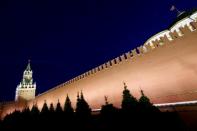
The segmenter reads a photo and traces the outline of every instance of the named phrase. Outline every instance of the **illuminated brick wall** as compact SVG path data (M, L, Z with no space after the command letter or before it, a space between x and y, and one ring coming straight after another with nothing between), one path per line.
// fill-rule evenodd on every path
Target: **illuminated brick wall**
M190 22L189 25L181 26L179 30L181 34L174 30L173 32L169 30L163 34L159 33L151 38L143 45L118 57L99 66L56 87L41 94L27 103L31 108L34 103L36 103L40 109L46 99L47 104L53 103L55 106L59 99L62 106L64 104L67 93L72 101L72 105L75 107L76 103L77 93L83 91L85 98L93 110L100 108L103 103L104 105L104 96L108 96L109 102L113 103L115 106L120 107L122 98L123 82L125 82L133 95L139 98L140 94L140 89L144 90L144 93L150 98L153 103L164 103L185 101L196 100L197 98L197 26L197 22ZM10 108L21 109L21 107L7 105L3 109L3 114L6 114Z
M157 103L173 102L193 100L197 99L197 34L196 30L197 24L193 22L192 24L193 30L191 31L187 26L180 28L183 35L179 36L177 32L169 32L173 40L170 41L166 36L162 37L161 40L156 40L152 42L152 47L151 45L142 45L143 50L139 51L133 50L121 56L106 63L87 72L40 95L35 98L35 100L28 102L31 107L33 102L37 102L38 106L41 108L45 99L49 105L51 103L57 104L58 98L63 106L67 93L71 99L73 106L76 104L76 100L77 92L83 91L85 98L93 109L101 108L100 107L104 102L104 96L107 95L111 103L115 104L115 106L119 107L121 103L123 86L123 82L127 82L126 83L134 96L139 97L140 95L140 88L144 90L145 94L149 96L152 102ZM159 44L162 40L163 44ZM144 46L147 48L145 50ZM140 50L140 47L137 49Z

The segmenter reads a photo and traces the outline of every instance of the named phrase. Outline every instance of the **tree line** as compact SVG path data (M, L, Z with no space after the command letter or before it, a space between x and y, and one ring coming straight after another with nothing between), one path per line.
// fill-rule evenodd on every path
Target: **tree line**
M131 94L124 82L124 88L122 94L122 99L121 108L116 108L113 104L109 102L107 96L105 96L105 104L101 106L101 110L98 112L92 112L90 107L81 91L80 95L78 92L77 98L76 109L74 110L68 95L67 95L63 108L60 103L59 99L55 109L52 102L48 108L46 101L45 100L43 106L40 112L36 104L30 109L28 107L21 111L15 111L5 117L3 121L0 121L0 130L19 129L19 130L32 129L38 130L39 129L91 129L118 129L143 130L186 130L186 126L181 120L176 112L162 112L150 102L149 98L148 98L141 89L141 96L138 100Z

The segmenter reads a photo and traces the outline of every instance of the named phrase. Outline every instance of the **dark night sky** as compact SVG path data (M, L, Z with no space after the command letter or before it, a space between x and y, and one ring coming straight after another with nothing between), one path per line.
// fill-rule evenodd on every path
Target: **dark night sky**
M124 53L142 44L151 36L167 28L176 17L176 13L168 11L173 3L175 5L181 10L187 10L197 7L197 0L113 0L83 0L79 1L71 0L16 0L12 1L8 0L1 0L0 3L0 101L14 100L15 90L22 77L22 74L27 65L28 59L31 59L32 67L34 74L34 79L37 84L37 93L43 92L84 72Z

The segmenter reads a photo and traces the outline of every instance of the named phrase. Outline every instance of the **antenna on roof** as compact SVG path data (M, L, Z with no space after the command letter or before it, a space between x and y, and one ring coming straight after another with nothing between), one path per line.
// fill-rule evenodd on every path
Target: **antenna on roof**
M181 11L177 9L177 6L176 8L173 4L170 9L170 11L176 11L177 13L177 17L178 17L184 13L185 13L185 11Z

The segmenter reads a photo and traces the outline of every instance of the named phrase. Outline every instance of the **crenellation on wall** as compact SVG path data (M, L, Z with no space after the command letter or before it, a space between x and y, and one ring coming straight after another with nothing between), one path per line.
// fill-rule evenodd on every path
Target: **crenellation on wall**
M191 33L191 31L187 25L183 26L185 27L180 27L180 31L181 31L183 35L186 35Z
M195 31L195 27L192 27L194 26L190 23L189 22L188 27L190 30L190 31L194 32L192 31Z
M96 71L96 69L95 68L91 69L93 70L93 75Z
M92 70L92 74L94 74L94 67Z
M82 77L83 79L85 76L83 72Z
M128 60L129 59L131 58L131 56L130 52L129 52L125 53L125 54Z
M137 48L137 50L141 53L139 54L144 53L145 53L157 48L158 47L168 44L172 41L189 34L196 30L197 24L196 22L191 22L186 24L182 26L181 26L178 28L174 29L174 31L164 31L160 33L158 33L158 36L161 36L159 37L157 37L157 35L152 38L152 41L150 38L149 43L147 41L145 44L142 48L140 47ZM163 33L165 35L160 35Z
M164 45L162 38L164 37L159 38L161 39L155 41L154 45L154 49L156 49L156 48Z
M77 76L77 80L80 80L80 78L81 77Z
M143 52L144 54L147 53L147 49L145 45L141 46L143 47Z
M106 67L106 63L102 64L103 69L107 68Z
M101 66L102 71L104 68L105 70L105 67L103 63Z
M112 66L113 64L113 59L109 61L109 65Z
M100 71L100 66L99 67L98 65L97 70Z
M83 74L81 74L81 80L83 78Z
M91 74L93 74L93 70L91 68L90 73Z
M87 72L86 73L85 71L84 76L87 77Z
M117 58L118 57L114 58L114 63L117 64L119 63L119 59Z
M94 69L94 73L96 73L98 71L98 67L95 67Z
M148 43L150 44L144 45L146 48L147 52L150 52L152 49L151 44L153 43Z
M164 35L165 36L161 38L161 43L162 41L164 46L165 45L169 43L173 40L171 36L169 35L170 36Z
M115 65L118 64L116 57L115 59L113 59Z
M90 71L89 69L88 74L91 75L91 70Z
M118 55L119 63L122 62L122 58L119 56Z
M136 49L133 49L132 51L133 57L136 57L137 55Z
M99 71L103 70L102 69L102 65L99 66Z
M176 33L177 31L178 37L180 37L184 35L182 31L180 29L182 27L179 27L179 28L178 27L176 31L175 29Z
M86 77L86 73L83 73L84 79Z
M145 53L144 50L143 46L142 45L136 48L138 49L140 55Z
M94 74L94 67L91 71L91 74Z
M150 50L152 50L160 46L160 41L161 37L159 40L152 41L152 44L150 44L150 48L151 46Z
M128 60L128 58L126 54L124 52L123 56L124 55L125 60Z
M93 73L96 73L97 69L96 71L96 68L93 68Z
M100 70L103 70L103 65L100 65Z
M106 62L106 68L109 68L110 66L110 62L108 62L110 61Z
M174 32L170 32L170 34L175 41L178 37L179 39L179 36L177 32L175 30Z
M195 31L197 28L197 22L191 22L190 24Z
M121 60L122 61L126 60L125 59L124 55L122 55L120 56Z

